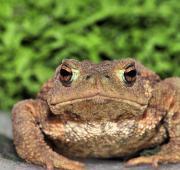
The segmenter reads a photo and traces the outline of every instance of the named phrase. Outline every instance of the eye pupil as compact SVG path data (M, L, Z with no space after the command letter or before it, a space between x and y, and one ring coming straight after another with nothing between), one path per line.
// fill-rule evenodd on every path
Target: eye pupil
M72 73L67 71L68 70L62 69L61 68L60 73L62 77L67 77L71 75L72 75Z
M60 72L59 75L60 73L59 78L62 83L70 83L71 82L72 72L70 68L61 68Z
M128 69L124 72L124 76L126 83L131 83L135 82L136 78L137 72L135 68L130 68Z
M126 73L125 72L126 76L132 77L131 78L135 77L137 73L136 70L132 70L130 71Z

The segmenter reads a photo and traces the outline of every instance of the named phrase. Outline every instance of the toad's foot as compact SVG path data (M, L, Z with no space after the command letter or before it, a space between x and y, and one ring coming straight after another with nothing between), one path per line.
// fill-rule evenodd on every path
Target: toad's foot
M134 166L144 164L149 164L153 166L154 167L158 167L158 162L159 164L161 159L161 161L163 160L162 157L158 156L141 156L141 157L130 159L126 164L126 166Z
M169 144L162 146L161 150L155 155L149 156L142 156L135 158L129 160L126 164L128 166L134 166L144 164L149 164L153 166L154 167L158 167L158 164L163 163L161 164L172 163L179 163L180 161L180 150L178 145L174 143L174 147L171 142Z
M53 161L49 159L49 160L46 161L45 164L47 170L54 170L54 167L59 167L60 169L67 170L85 170L85 168L84 164L74 161L67 160L67 162L62 159L53 160Z

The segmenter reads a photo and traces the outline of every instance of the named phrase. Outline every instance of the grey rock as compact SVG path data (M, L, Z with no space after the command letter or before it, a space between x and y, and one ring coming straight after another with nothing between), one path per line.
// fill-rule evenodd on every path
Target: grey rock
M11 120L9 115L2 112L0 112L0 170L42 170L45 168L36 165L28 164L18 157L14 148L12 137L12 131ZM151 170L155 169L150 166L145 166L129 167L125 167L121 161L116 159L115 160L111 159L110 160L96 159L82 159L78 161L80 161L85 163L87 167L88 170ZM180 164L170 164L166 165L162 165L157 169L160 170L180 170Z
M0 133L1 135L5 135L7 137L12 138L12 127L10 115L6 113L6 114L2 112L0 112Z

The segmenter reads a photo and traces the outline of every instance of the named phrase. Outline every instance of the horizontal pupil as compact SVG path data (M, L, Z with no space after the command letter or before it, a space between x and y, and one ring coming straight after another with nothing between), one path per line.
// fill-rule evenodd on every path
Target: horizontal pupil
M61 76L65 77L73 75L71 74L73 73L66 71L68 70L62 69L60 71Z
M131 77L135 77L137 73L136 70L132 70L130 71L125 73L125 75Z

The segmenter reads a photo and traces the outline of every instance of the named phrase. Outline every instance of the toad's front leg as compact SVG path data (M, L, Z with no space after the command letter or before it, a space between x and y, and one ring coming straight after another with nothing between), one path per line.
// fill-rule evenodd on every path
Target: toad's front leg
M152 104L158 108L158 106L163 106L166 113L162 123L166 130L169 137L169 139L166 144L161 145L161 148L159 152L154 155L150 156L143 156L129 160L126 165L131 165L147 164L151 164L158 167L158 163L180 163L180 79L178 78L169 78L160 84L157 91L155 91L156 97ZM159 92L159 97L158 95Z
M46 103L43 102L39 100L27 100L19 102L15 105L12 112L13 114L13 128L14 142L18 155L27 161L32 163L46 166L48 170L50 170L54 169L54 167L67 170L82 170L84 169L84 165L80 163L73 161L70 160L60 155L52 150L45 141L39 125L40 120L44 118L46 115ZM60 129L61 132L63 132L63 129ZM61 127L63 128L63 124Z

